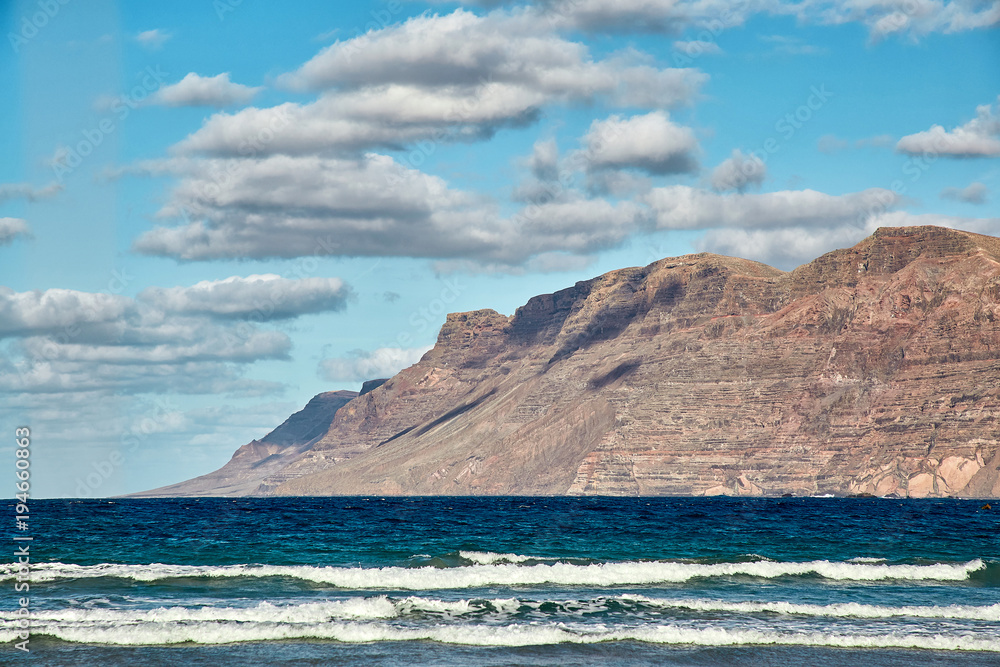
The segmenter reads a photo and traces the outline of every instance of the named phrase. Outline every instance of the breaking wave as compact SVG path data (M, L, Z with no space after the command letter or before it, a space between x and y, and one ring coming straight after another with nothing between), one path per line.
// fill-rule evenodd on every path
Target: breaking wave
M427 567L408 568L395 566L375 568L322 566L281 566L248 564L217 566L176 565L155 563L147 565L117 564L80 565L59 563L45 563L32 566L31 581L36 582L105 577L148 582L182 578L285 577L346 589L436 590L505 586L561 585L614 586L684 582L696 578L743 576L769 579L792 576L814 576L837 581L963 581L973 573L986 567L981 559L960 563L942 563L925 565L834 562L823 560L804 562L757 561L707 564L663 561L643 561L596 563L583 565L560 562L524 564L509 562L511 555L488 554L476 556L481 562L471 565L445 568ZM0 570L0 580L16 577L16 565L5 565Z
M561 623L493 625L454 624L425 627L401 627L382 622L290 623L218 621L169 621L155 624L137 624L124 630L121 625L81 625L33 627L33 636L45 635L69 642L118 645L216 644L273 640L320 639L351 643L386 641L425 641L476 646L524 646L566 643L593 643L629 640L651 643L714 646L752 645L787 645L865 648L907 648L970 651L1000 651L1000 640L991 635L962 636L900 632L879 635L827 632L788 632L710 627L695 628L666 625L612 631L571 627ZM15 636L13 631L0 629L0 641L11 641Z

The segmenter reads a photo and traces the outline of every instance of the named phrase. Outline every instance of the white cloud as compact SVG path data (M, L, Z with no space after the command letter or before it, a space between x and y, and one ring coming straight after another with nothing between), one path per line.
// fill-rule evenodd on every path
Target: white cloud
M917 38L932 33L954 33L991 27L1000 23L1000 3L959 0L811 0L800 1L780 0L750 0L734 3L723 0L542 0L550 24L566 28L576 28L594 32L657 32L677 34L691 27L708 28L713 34L741 25L754 14L786 15L795 16L802 24L825 25L859 23L867 27L873 41L895 34Z
M414 364L433 346L414 348L379 348L371 352L359 350L352 352L350 356L326 359L322 360L319 367L321 377L333 381L360 381L391 377L401 370Z
M137 42L145 48L152 50L158 50L172 37L172 33L159 29L153 29L138 33L135 38Z
M666 112L656 111L623 119L616 114L603 121L593 121L588 132L582 139L584 147L582 153L590 170L634 168L656 175L694 172L697 168L697 161L693 154L699 147L691 129L671 123Z
M559 178L559 156L558 147L555 139L537 141L533 146L532 154L528 161L528 165L532 174L541 181L553 181Z
M642 198L655 214L655 226L660 229L707 229L721 227L749 229L791 227L818 228L847 224L863 224L867 218L891 208L900 202L900 197L890 190L875 188L843 195L831 195L811 190L785 191L756 194L719 194L679 185L653 189Z
M690 26L712 26L721 29L740 25L763 3L754 1L738 3L725 2L721 0L543 0L544 16L550 24L565 28L577 28L592 32L644 32L678 34Z
M864 226L841 225L827 228L794 226L778 229L755 230L739 229L720 229L710 230L694 244L697 250L750 259L787 270L806 262L834 249L852 246L875 230Z
M964 188L947 187L940 194L941 198L954 200L972 204L984 204L987 200L989 193L989 189L982 182L974 182Z
M903 211L876 212L861 222L831 220L829 225L797 225L772 229L712 229L694 244L698 250L752 259L788 270L833 250L852 246L871 234L879 227L900 227L924 225L941 226L994 235L1000 232L1000 219L959 218L936 214L913 214Z
M695 69L675 68L659 69L646 63L643 55L631 51L603 60L594 59L584 44L566 40L541 23L532 10L498 11L482 16L460 9L444 16L424 15L326 47L297 70L281 77L278 82L297 88L323 91L317 100L306 104L290 103L267 109L247 108L235 114L217 114L176 147L176 151L226 156L247 155L247 143L266 131L274 134L252 150L254 154L332 154L378 147L400 148L420 140L443 141L479 140L502 128L534 122L544 106L552 104L587 104L602 100L612 105L666 108L689 104L708 76Z
M57 182L53 182L40 188L36 188L27 183L16 183L0 184L0 202L19 198L34 202L41 199L51 198L64 189L63 185Z
M15 239L31 237L30 227L25 220L19 218L5 217L0 217L0 246L6 245L12 243ZM2 291L0 291L0 298L2 298Z
M189 362L237 361L250 362L262 359L287 359L291 344L287 335L281 332L253 330L249 328L237 335L232 331L195 324L186 332L188 339L154 344L138 341L134 344L87 344L54 342L50 338L34 337L25 339L21 344L22 351L26 356L51 362L74 362L81 363L127 365L133 364L146 365L178 364ZM146 334L142 329L126 332L129 336Z
M317 155L334 155L357 152L372 147L401 148L421 140L437 142L484 139L503 126L526 124L536 117L545 98L530 91L496 83L485 83L474 89L453 88L428 91L411 86L390 85L375 89L323 94L317 101L305 104L288 103L268 108L246 108L234 114L218 113L207 120L202 127L177 144L174 151L181 154L203 154L216 156Z
M0 364L0 392L26 394L68 394L91 393L93 400L102 400L119 393L141 394L146 393L221 394L248 396L257 396L276 393L284 388L280 383L244 378L245 367L241 364L210 361L183 361L171 363L153 363L145 362L123 363L65 361L51 361L34 359L13 363L3 360Z
M731 156L718 165L711 173L711 186L717 191L735 190L742 192L749 186L761 186L767 174L766 166L762 160L754 155L745 155L738 149L734 149Z
M488 206L470 194L450 189L443 180L400 165L387 156L369 154L358 160L311 157L273 156L259 160L230 163L223 161L182 162L183 168L190 170L174 191L163 216L185 213L192 221L177 227L158 227L141 236L134 245L139 252L195 260L229 257L294 257L308 255L361 256L418 256L433 257L474 256L503 251L511 232Z
M431 89L450 86L474 87L486 82L500 83L533 91L548 98L587 99L600 94L628 93L620 88L620 74L645 70L614 61L594 61L583 44L566 40L554 34L552 26L540 21L535 10L496 11L482 16L460 9L446 15L425 15L327 47L296 71L278 80L291 87L312 89L366 87L396 84ZM665 70L673 79L661 99L664 106L685 103L705 76L690 70Z
M251 87L231 82L228 72L211 77L203 77L191 71L180 82L162 87L150 98L150 102L172 107L191 106L209 106L222 107L238 104L246 104L263 88Z
M631 51L603 60L593 59L585 45L564 39L536 20L533 10L501 11L479 16L461 9L443 16L424 15L329 46L297 70L278 79L287 86L323 91L317 100L305 104L289 103L266 109L249 108L234 114L217 114L174 149L179 152L225 156L274 154L334 154L376 148L401 148L422 140L435 142L484 139L503 127L532 123L547 104L587 104L602 100L612 105L666 108L689 104L708 76L694 69L658 69L647 64L642 55ZM264 134L272 135L252 146L254 138Z
M600 250L616 247L646 224L648 212L645 208L627 200L613 203L603 199L594 199L572 196L564 200L530 205L521 210L516 218L522 243L529 243L541 251L556 251L581 255L587 255Z
M286 279L272 274L203 282L190 287L148 288L135 299L117 295L58 289L17 292L0 286L0 337L14 338L0 361L0 392L40 393L74 391L115 392L239 392L247 395L272 392L282 387L277 383L243 379L244 367L260 360L288 360L292 342L286 333L259 328L259 323L311 313L342 310L350 290L337 278Z
M976 117L964 124L949 131L940 125L934 125L928 130L905 136L900 139L896 146L898 152L914 155L928 154L963 158L1000 156L1000 95L996 105L984 104L976 108Z
M160 214L165 217L187 216L179 225L157 227L138 238L134 246L139 252L190 261L230 257L367 256L423 257L433 259L463 259L517 268L546 252L588 253L624 241L644 209L636 204L584 199L579 191L558 187L558 196L534 202L508 219L500 216L493 202L450 188L442 179L402 167L389 157L370 153L360 160L338 160L330 158L274 156L254 161L238 161L233 169L226 170L226 161L179 161L176 168L189 170ZM218 178L206 166L213 162Z
M20 293L0 285L0 337L44 333L55 333L69 329L78 329L85 325L112 324L124 319L132 308L132 300L121 296L61 289L36 290Z
M220 318L250 318L255 321L290 318L310 313L339 311L345 308L351 290L338 278L309 278L294 280L271 274L244 277L235 276L215 281L202 281L190 287L148 288L138 295L138 299L164 312L203 315Z

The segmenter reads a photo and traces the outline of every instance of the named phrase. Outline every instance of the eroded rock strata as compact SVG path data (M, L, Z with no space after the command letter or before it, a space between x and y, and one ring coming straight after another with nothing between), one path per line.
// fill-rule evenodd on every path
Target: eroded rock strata
M1000 386L1000 239L933 227L883 228L851 249L834 251L788 273L752 261L702 254L661 260L643 268L622 269L531 300L509 317L487 310L449 315L435 346L421 361L340 408L324 433L246 492L264 494L406 494L799 495L1000 496Z

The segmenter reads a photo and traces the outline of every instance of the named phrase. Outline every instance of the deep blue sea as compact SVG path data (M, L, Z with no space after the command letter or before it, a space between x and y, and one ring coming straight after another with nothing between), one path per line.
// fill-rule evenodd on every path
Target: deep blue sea
M31 500L29 531L12 531L0 579L2 664L87 665L882 665L1000 665L1000 503L961 500L661 498L354 498ZM15 650L18 608L13 535L30 536L30 654Z

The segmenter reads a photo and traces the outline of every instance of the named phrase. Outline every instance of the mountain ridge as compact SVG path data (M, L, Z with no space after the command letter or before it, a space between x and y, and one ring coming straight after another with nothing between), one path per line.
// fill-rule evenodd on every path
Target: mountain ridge
M833 251L788 272L744 259L701 253L613 271L556 292L533 297L509 317L487 309L448 315L435 345L418 363L336 410L326 431L293 456L281 456L279 474L252 493L271 495L499 494L700 495L799 495L1000 496L1000 445L996 430L1000 401L1000 239L938 227L883 228L851 248Z

